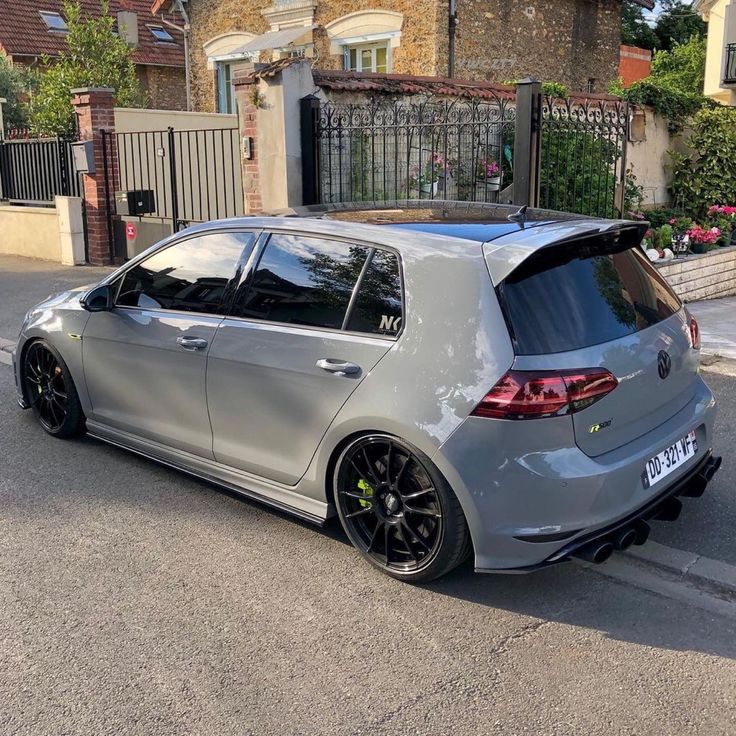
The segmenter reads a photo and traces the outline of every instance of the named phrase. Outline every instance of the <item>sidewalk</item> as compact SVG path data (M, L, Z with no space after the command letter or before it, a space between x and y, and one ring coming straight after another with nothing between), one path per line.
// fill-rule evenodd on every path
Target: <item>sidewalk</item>
M697 320L700 328L703 352L721 356L729 359L736 360L736 297L727 297L727 298L708 300L688 303L687 308Z

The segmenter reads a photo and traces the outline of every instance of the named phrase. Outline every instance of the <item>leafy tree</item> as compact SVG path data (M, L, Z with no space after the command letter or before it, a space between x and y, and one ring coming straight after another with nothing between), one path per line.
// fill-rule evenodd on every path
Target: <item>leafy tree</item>
M661 85L689 94L702 94L704 84L706 56L706 37L694 35L683 43L676 42L669 51L656 51L652 63L651 78Z
M622 43L628 45L652 50L657 47L659 39L657 35L650 25L646 22L642 7L631 2L624 2L622 14L621 39Z
M3 106L3 116L7 128L24 128L27 124L27 117L23 102L25 97L33 85L33 73L27 69L20 67L12 66L4 56L0 55L0 98L4 98L8 101Z
M83 16L79 0L64 0L63 11L69 31L66 37L66 48L56 60L44 58L44 63L48 68L40 77L37 92L32 96L29 107L31 127L34 133L41 135L72 135L75 128L74 114L71 104L71 90L80 87L105 87L114 89L117 104L128 107L144 106L146 97L141 90L132 58L132 50L114 31L115 20L109 13L109 0L100 0L100 17Z
M656 48L663 50L668 50L679 44L685 44L694 36L701 38L705 36L707 26L698 13L692 8L691 4L680 0L662 0L661 5L664 9L657 21L654 29L657 39Z

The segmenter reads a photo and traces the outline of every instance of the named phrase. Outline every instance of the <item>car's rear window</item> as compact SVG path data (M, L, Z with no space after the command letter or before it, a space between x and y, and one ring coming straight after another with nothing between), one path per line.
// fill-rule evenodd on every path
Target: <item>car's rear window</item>
M644 329L666 319L680 309L682 303L638 247L610 253L578 242L566 245L541 250L528 259L499 285L498 292L517 354L532 355L570 351L614 340Z

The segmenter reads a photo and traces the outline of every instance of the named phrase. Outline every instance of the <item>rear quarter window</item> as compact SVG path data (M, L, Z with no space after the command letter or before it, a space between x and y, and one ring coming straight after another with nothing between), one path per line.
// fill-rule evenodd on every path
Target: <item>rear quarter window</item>
M615 252L595 252L579 243L543 249L528 259L499 285L498 294L517 354L532 355L570 351L614 340L647 328L671 316L680 309L682 303L638 247Z

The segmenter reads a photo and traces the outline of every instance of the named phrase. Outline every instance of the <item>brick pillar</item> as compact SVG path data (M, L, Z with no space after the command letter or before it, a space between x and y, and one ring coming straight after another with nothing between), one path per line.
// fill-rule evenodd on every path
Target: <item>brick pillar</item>
M115 132L113 90L105 88L83 88L72 90L72 104L78 117L79 139L94 141L95 174L82 174L82 184L86 215L89 262L94 265L107 265L113 262L113 245L110 234L109 210L117 184L117 157L115 153L115 136L106 137L109 179L109 201L107 196L105 184L105 162L103 152L102 130Z
M258 116L258 107L257 102L259 81L249 74L257 68L255 64L252 69L246 69L236 74L233 82L239 113L239 120L241 143L247 138L250 142L250 158L243 154L245 146L241 144L241 159L245 214L252 214L259 213L263 210L259 165Z

